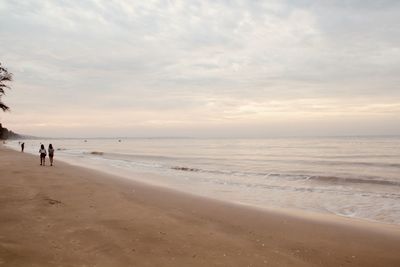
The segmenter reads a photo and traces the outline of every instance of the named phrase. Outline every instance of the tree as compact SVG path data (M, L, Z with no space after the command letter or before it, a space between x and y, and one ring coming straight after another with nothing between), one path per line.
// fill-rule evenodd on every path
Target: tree
M4 94L5 96L5 89L10 89L10 87L3 82L7 82L12 81L12 74L8 72L9 71L5 68L1 66L1 62L0 64L0 109L2 109L4 111L8 111L9 109L9 107L3 103L1 99Z

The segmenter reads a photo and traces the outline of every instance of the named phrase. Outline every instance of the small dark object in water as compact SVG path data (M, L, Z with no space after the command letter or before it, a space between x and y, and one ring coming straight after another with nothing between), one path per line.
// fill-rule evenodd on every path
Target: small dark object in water
M183 167L175 166L171 168L175 170L186 171L188 171L197 172L201 170L195 168Z

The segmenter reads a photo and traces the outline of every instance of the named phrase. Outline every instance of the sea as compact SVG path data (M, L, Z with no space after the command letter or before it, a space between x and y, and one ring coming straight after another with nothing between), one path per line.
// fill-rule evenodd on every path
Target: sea
M292 138L242 139L149 138L127 138L15 140L6 142L8 146L19 151L21 142L25 142L25 152L38 155L39 145L52 143L55 149L55 169L59 160L75 165L83 166L122 176L142 182L165 187L210 198L266 209L284 209L336 215L391 224L400 224L400 137L346 137Z

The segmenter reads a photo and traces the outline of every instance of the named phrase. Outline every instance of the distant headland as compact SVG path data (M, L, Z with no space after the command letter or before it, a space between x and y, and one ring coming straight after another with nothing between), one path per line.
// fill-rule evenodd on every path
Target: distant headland
M3 128L1 122L0 124L0 140L12 139L16 139L23 138L23 136L16 133L12 131L7 129L8 128Z

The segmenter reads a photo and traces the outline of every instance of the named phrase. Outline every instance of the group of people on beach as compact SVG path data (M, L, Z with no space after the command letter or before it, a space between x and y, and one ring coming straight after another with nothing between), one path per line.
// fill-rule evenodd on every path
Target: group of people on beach
M42 143L39 151L40 157L40 164L41 166L45 166L45 161L48 151L48 155L50 160L50 166L53 166L54 151L55 151L52 145L53 144L49 144L47 152L43 144ZM21 152L24 152L25 144L24 142L19 142L19 143L21 147Z
M41 147L39 151L40 157L40 164L41 166L45 166L45 160L47 153L45 148L43 144L41 144ZM53 166L54 150L54 149L52 145L53 144L49 144L48 150L48 154L50 161L50 166Z

